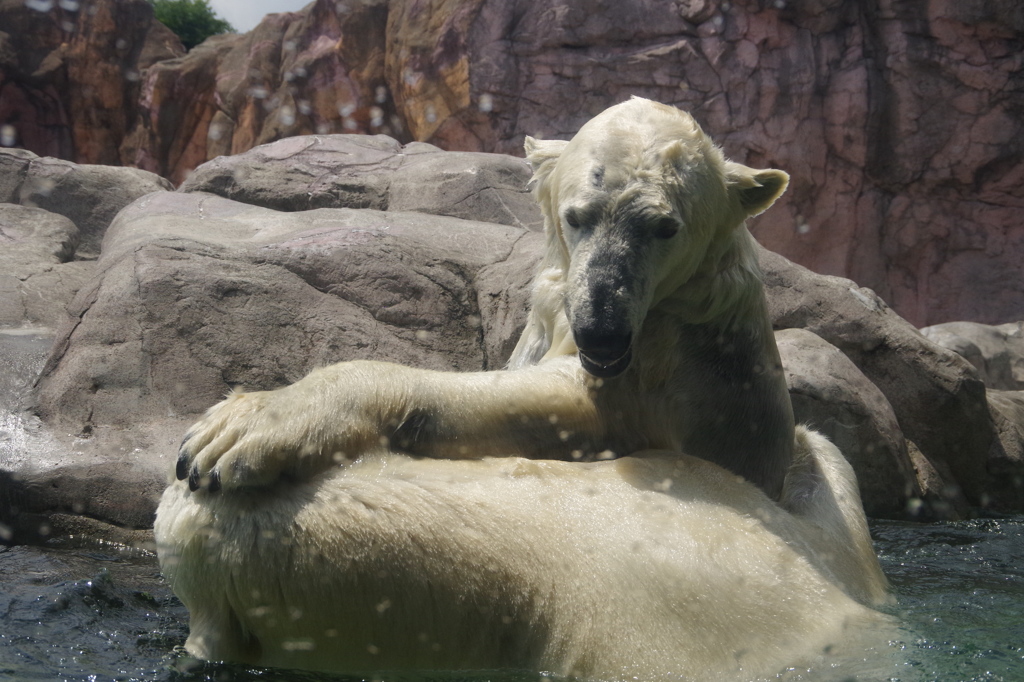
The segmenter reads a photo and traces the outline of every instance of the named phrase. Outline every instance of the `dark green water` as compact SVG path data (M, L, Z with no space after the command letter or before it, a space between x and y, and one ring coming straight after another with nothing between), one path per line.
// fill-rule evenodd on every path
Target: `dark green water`
M336 682L353 678L199 663L174 649L187 637L186 612L160 579L155 559L149 552L111 547L62 549L23 546L0 549L0 680L100 682L139 680L163 682ZM878 521L872 527L884 568L899 602L889 610L904 623L902 640L891 644L899 662L891 666L870 659L854 678L847 667L837 679L820 672L812 679L909 680L978 680L1016 682L1024 679L1024 517L930 524ZM470 675L378 676L387 681L465 680L475 682L527 682L546 678L530 673L485 673ZM806 679L798 671L791 671L784 680Z
M884 521L871 524L883 567L899 601L892 611L904 625L908 635L905 641L907 670L901 679L995 681L1016 682L1024 680L1024 517L920 525Z

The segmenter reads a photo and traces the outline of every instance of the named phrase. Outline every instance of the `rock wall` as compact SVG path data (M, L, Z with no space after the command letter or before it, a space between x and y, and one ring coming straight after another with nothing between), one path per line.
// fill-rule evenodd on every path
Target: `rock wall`
M794 180L781 205L754 226L763 244L820 273L846 276L876 291L906 318L919 326L953 320L1001 323L1024 317L1024 280L1018 273L1024 254L1024 48L1024 7L1016 0L881 0L874 4L833 0L675 0L520 2L489 0L319 0L302 12L272 15L246 36L218 36L182 58L159 62L141 73L141 84L122 78L126 96L108 92L117 75L144 67L145 59L113 61L115 51L89 52L90 41L110 44L105 17L142 5L142 0L89 0L82 8L100 8L89 21L80 10L71 41L41 56L20 72L48 74L51 62L67 64L38 82L36 99L61 99L60 78L92 78L73 64L116 64L106 77L89 80L94 97L77 96L75 108L40 106L31 137L51 146L35 151L89 161L105 161L120 146L120 160L180 182L201 162L286 136L346 132L389 134L402 142L427 141L446 149L519 153L525 134L566 138L596 112L635 93L691 110L733 159L789 170ZM139 107L130 132L124 127L120 98ZM47 44L61 45L57 29L35 16ZM152 35L151 24L140 20L132 36ZM23 7L20 0L3 0L0 7Z
M119 148L128 130L135 124L142 72L154 63L183 55L184 49L175 35L153 17L153 9L146 0L88 0L56 3L52 0L0 0L0 121L3 146L21 146L38 154L86 163L121 164Z
M16 477L0 484L0 534L34 532L40 514L65 533L53 514L71 514L131 528L147 527L187 426L234 386L268 390L296 380L318 365L366 357L443 370L497 369L506 361L525 323L530 281L544 246L537 208L522 191L530 172L523 159L495 154L444 151L423 143L402 144L385 136L339 135L289 138L201 166L179 190L143 171L40 159L24 151L0 151L0 276L0 362L0 444L0 470ZM987 387L970 361L920 333L871 292L846 279L816 274L764 249L760 258L795 415L837 442L857 473L865 506L872 516L959 517L976 508L1024 510L1024 391ZM1020 365L1022 351L1011 331L992 328L971 337L987 369ZM82 260L80 242L99 243L99 258Z

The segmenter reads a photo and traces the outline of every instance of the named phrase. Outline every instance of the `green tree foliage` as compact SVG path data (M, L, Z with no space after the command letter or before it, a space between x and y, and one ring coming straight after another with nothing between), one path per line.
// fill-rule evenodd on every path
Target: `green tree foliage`
M154 8L156 18L174 32L179 38L186 49L191 49L211 36L234 31L233 27L226 21L216 16L206 0L149 0Z

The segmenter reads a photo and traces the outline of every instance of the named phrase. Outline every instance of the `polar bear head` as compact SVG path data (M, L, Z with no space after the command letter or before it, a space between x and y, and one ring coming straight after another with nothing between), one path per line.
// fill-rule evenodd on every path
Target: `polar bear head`
M736 249L748 249L747 260L752 260L752 245L738 236L746 219L767 209L786 188L789 175L779 170L755 170L727 160L690 115L675 108L636 97L608 109L584 125L570 142L526 139L527 158L534 170L535 191L546 219L547 244L544 268L561 272L564 312L583 366L591 374L604 378L620 375L631 363L633 342L651 308L673 298L678 310L690 310L688 322L697 323L722 312L723 301L737 300L735 293L720 291L739 284L718 275L738 259Z

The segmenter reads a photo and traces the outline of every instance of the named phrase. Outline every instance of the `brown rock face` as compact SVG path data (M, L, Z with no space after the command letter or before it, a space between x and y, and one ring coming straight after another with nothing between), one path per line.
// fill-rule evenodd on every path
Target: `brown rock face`
M781 206L757 224L755 233L764 244L821 273L847 276L873 289L918 326L953 319L1002 322L1024 314L1024 280L1016 276L1024 251L1022 135L1024 9L1012 1L980 3L884 1L877 7L845 2L626 2L507 3L502 0L368 0L356 3L317 2L307 14L277 15L229 46L221 41L150 72L143 106L152 121L145 139L134 137L125 150L126 160L179 181L201 161L288 135L333 132L384 132L404 141L428 141L447 149L519 153L525 134L567 138L599 110L635 94L691 110L734 159L789 170L794 180Z
M180 59L164 60L131 80L153 57L156 31L141 0L94 0L75 12L58 8L32 15L21 0L0 0L0 26L15 26L0 43L0 66L4 80L0 122L18 120L23 144L40 153L109 164L111 155L180 183L201 162L291 135L337 133L387 133L401 142L427 141L449 150L519 153L525 135L567 138L599 110L635 94L689 109L732 157L752 165L783 167L794 179L781 204L754 226L763 244L820 273L847 276L875 291L918 327L955 319L997 324L1024 317L1024 280L1019 276L1024 247L1024 7L1019 1L885 0L869 4L837 1L567 0L558 4L499 0L319 0L302 12L271 16L246 36L219 36Z
M183 59L160 63L146 74L140 106L140 123L125 141L121 151L125 162L160 174L180 184L196 166L219 155L236 154L277 139L304 134L347 133L380 133L401 135L402 125L396 115L384 74L385 30L389 19L386 1L340 3L319 1L303 12L269 15L256 29L245 35L217 36L194 49Z
M484 3L470 33L462 37L471 64L465 101L474 104L490 94L488 115L469 104L438 130L466 128L485 150L514 152L525 133L564 137L605 106L634 94L678 105L692 112L734 159L788 170L794 179L783 202L755 226L763 244L818 272L846 276L874 289L907 319L918 324L964 319L998 323L1018 319L1024 309L1024 282L1019 275L1024 248L1022 135L1024 6L1014 2L959 3L884 0L876 5L835 1L781 2L592 3L579 0L560 4L534 3L525 7L495 0Z
M141 71L157 61L183 55L184 51L176 36L154 19L151 6L144 0L90 0L83 2L0 0L0 125L6 126L3 146L21 145L41 155L62 158L82 163L121 164L119 145L135 121Z

